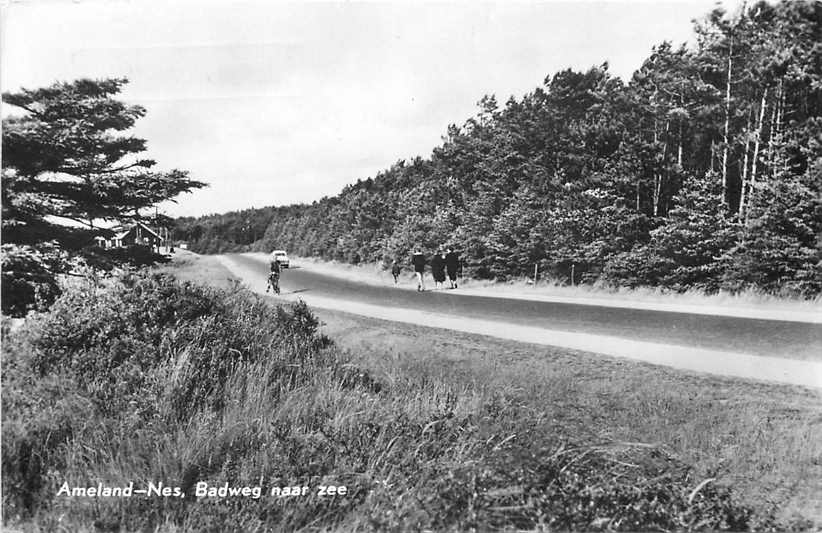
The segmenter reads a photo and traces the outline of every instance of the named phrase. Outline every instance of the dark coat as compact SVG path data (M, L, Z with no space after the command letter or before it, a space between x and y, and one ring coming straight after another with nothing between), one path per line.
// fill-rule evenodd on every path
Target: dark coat
M425 268L426 260L424 255L420 254L414 254L412 257L412 263L414 267L415 272L423 273Z
M441 254L437 254L432 258L431 265L432 271L432 275L437 282L445 281L445 261Z
M456 278L459 266L459 257L456 252L450 252L446 254L445 261L446 267L448 274L449 278L454 279Z

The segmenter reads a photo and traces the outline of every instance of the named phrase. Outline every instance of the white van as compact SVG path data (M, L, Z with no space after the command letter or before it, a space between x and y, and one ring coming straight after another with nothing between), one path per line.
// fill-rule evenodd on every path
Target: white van
M272 257L277 260L281 268L289 268L289 259L285 250L274 250L271 254Z

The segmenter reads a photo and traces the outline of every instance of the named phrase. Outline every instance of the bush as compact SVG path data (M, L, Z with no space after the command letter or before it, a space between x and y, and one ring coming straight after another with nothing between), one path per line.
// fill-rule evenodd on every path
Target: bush
M44 245L38 249L26 245L4 244L2 248L2 313L9 316L22 317L32 310L42 310L55 301L60 294L56 276L60 272L63 260L59 251L55 246Z
M110 270L115 266L123 266L137 268L170 262L170 257L155 252L151 247L142 245L131 245L129 246L105 249L97 247L90 247L83 250L83 258L85 262L91 266L99 269Z
M645 244L637 247L630 251L617 254L609 259L603 271L603 280L619 286L626 286L632 288L644 286L659 286L662 279L666 278L676 267L676 263L671 260L659 256Z

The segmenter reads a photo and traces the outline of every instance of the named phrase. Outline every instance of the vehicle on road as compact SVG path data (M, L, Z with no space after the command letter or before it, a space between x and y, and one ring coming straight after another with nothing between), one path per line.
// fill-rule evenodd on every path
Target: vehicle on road
M272 258L277 260L281 268L289 268L290 262L286 250L274 250L271 254Z

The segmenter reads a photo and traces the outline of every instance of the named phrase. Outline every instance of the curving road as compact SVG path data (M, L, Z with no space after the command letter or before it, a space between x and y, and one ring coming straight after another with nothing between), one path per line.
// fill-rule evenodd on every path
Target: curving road
M312 271L308 268L284 269L281 281L283 292L311 298L332 299L384 307L407 309L513 325L623 338L632 340L774 357L822 361L822 324L683 313L480 296L460 294L459 290L417 292L361 283ZM259 273L260 284L264 286L268 267L264 259L251 255L233 254L224 257L248 273ZM254 282L245 278L246 283Z

